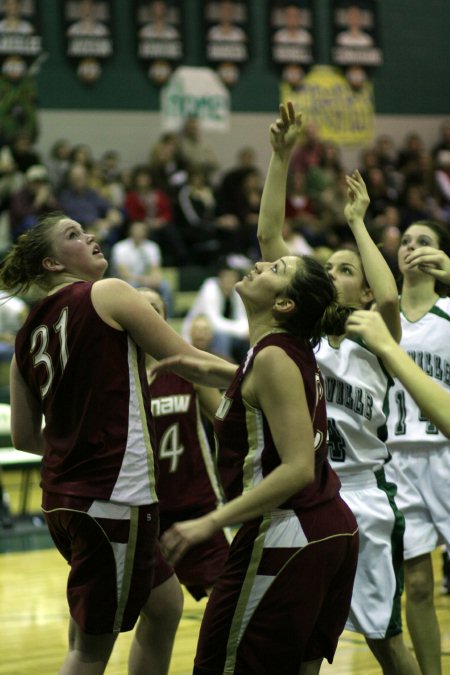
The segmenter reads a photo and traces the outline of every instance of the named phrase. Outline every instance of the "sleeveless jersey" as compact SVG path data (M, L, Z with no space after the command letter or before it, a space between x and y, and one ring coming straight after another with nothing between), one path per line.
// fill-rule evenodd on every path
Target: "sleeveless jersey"
M423 317L416 321L410 321L401 313L402 334L401 346L420 367L436 382L450 392L450 298L438 298L435 304ZM449 441L441 432L422 415L414 400L399 381L395 379L395 385L390 394L390 416L388 422L388 448L393 451L400 450L404 447L421 449L425 445L431 444L437 449L448 445Z
M154 421L159 461L159 474L157 488L160 505L160 513L189 512L200 511L204 514L215 508L221 496L215 468L205 430L203 426L198 398L193 384L174 373L159 373L149 386L152 415Z
M156 502L153 436L144 355L126 332L114 329L101 320L92 305L91 296L92 283L78 282L69 285L44 299L32 309L23 327L17 334L15 352L19 371L35 398L40 402L45 421L44 435L45 447L42 469L42 488L48 492L119 502L137 506Z
M316 356L325 384L325 396L328 420L328 437L329 459L335 471L342 477L365 470L375 471L383 466L390 457L385 443L387 436L388 394L393 381L376 355L360 342L345 337L337 348L331 346L327 337L323 337Z
M288 499L280 508L307 509L333 499L339 491L340 481L328 462L326 439L327 430L326 411L323 393L323 384L312 349L286 333L274 333L266 336L248 352L246 360L239 368L232 382L223 397L215 418L214 428L218 443L218 463L220 477L227 499L232 499L257 484L280 464L280 458L271 435L268 423L262 410L253 407L242 398L241 387L245 375L250 372L255 356L267 346L274 345L283 349L300 371L303 379L307 403L313 426L315 451L315 481Z

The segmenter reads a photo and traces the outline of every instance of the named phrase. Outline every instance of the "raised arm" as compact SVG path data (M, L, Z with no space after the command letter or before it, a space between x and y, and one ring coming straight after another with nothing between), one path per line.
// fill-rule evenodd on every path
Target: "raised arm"
M136 343L147 353L160 362L155 366L155 370L170 369L189 380L206 386L225 387L232 379L236 370L236 366L217 356L195 348L184 340L159 315L144 296L122 280L110 278L96 282L92 288L92 301L97 312L102 319L114 328L127 331ZM171 360L162 362L163 358Z
M307 405L303 381L300 372L289 357L277 347L269 347L260 352L256 358L251 376L252 380L249 402L261 408L266 418L278 452L281 463L257 485L221 507L200 518L175 524L162 536L163 552L171 563L176 563L190 547L208 538L217 531L227 526L243 523L270 511L286 501L291 496L305 487L314 479L314 442L312 425Z
M398 292L395 280L389 267L375 243L368 232L364 222L364 218L370 201L366 186L359 172L355 170L352 175L346 177L348 188L348 200L344 210L345 217L354 236L361 258L367 281L373 293L377 308L387 325L394 338L399 342L401 335L401 329Z
M263 260L272 261L290 253L282 235L282 230L285 218L286 184L291 154L293 148L299 140L301 128L301 113L296 113L292 103L288 101L287 105L281 104L279 108L280 116L270 127L270 140L272 147L272 153L264 185L261 201L258 223L258 238Z
M361 337L364 341L382 360L386 367L403 385L413 398L425 416L441 430L443 434L450 438L450 393L428 376L393 339L381 317L377 312L361 311L353 312L347 321L346 328L347 335Z

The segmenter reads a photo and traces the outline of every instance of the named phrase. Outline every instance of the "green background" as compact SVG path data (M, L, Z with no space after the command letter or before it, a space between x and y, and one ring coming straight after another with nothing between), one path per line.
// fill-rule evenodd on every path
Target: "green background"
M450 113L450 0L378 0L379 34L385 63L373 72L376 111L381 114L427 114L444 115ZM49 55L37 77L40 107L46 109L159 110L159 89L151 83L135 54L134 25L133 19L134 3L130 0L112 0L115 55L104 64L102 77L94 86L84 85L78 78L73 66L65 56L60 0L46 0L41 2L44 48ZM278 74L269 61L268 15L270 0L249 0L250 17L249 26L252 45L250 62L243 69L240 80L231 91L231 108L233 112L271 112L277 107L279 95ZM184 65L198 66L205 65L202 59L202 0L183 0L186 20ZM316 18L315 35L320 63L329 64L331 0L312 0Z

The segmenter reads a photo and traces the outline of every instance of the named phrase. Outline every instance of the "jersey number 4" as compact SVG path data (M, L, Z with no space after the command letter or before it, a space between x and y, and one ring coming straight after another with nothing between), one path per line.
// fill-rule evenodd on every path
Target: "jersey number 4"
M337 462L344 462L346 457L346 445L343 437L338 430L335 420L331 418L328 418L328 446L330 459Z
M397 421L395 425L395 435L397 436L406 435L407 432L406 427L406 413L405 392L402 390L398 390L395 394L395 401L397 405L398 414ZM428 434L433 435L438 434L438 430L436 426L429 421L422 413L419 413L418 421L426 423L425 432Z
M175 473L179 465L180 458L184 451L184 446L180 444L179 435L179 424L175 423L168 427L162 435L159 447L159 459L166 459L170 460L169 473Z

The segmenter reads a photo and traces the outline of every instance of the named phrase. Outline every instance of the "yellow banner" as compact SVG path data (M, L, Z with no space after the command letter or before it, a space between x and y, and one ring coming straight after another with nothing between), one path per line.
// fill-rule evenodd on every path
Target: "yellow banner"
M305 77L300 88L296 89L286 82L281 83L281 101L285 103L288 99L294 102L296 109L303 112L303 122L314 122L322 139L332 141L340 145L365 145L373 141L374 111L373 86L367 79L359 90L353 90L346 78L339 69L328 66L314 66Z

